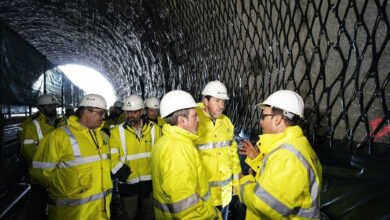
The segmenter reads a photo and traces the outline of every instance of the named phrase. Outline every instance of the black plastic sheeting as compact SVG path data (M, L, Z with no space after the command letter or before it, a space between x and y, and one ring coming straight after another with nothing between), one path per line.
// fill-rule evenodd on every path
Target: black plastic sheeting
M84 93L67 78L62 71L57 68L43 55L32 46L24 40L16 33L6 26L0 18L0 103L3 104L18 106L36 106L37 97L46 93L55 95L61 105L66 104L77 105Z

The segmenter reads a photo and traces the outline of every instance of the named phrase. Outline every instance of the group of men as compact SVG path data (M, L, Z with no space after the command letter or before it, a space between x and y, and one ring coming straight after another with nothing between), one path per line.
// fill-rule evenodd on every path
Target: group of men
M125 98L123 102L115 102L109 117L105 119L107 105L104 98L96 94L90 94L83 97L74 115L62 119L56 116L54 96L43 95L38 101L39 113L23 125L23 139L21 151L29 163L31 183L37 194L44 194L45 189L49 191L47 202L40 202L49 206L49 219L109 219L113 180L119 181L119 192L123 209L123 219L228 219L229 205L234 195L238 195L247 208L246 219L267 219L294 218L319 219L319 196L322 172L321 164L297 123L298 119L303 117L303 100L297 93L287 90L276 91L258 106L263 109L260 122L263 132L255 148L248 139L240 143L239 149L234 139L234 126L228 117L223 114L225 103L229 98L226 86L218 80L207 83L202 92L203 100L197 104L191 94L181 90L174 90L167 93L160 102L156 97L151 97L144 101L139 95L131 95ZM246 162L257 175L242 176L238 152L247 156ZM51 99L42 102L44 97Z

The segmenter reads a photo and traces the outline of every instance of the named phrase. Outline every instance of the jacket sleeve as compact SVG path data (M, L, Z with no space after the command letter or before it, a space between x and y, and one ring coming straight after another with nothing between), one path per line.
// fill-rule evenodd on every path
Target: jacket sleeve
M205 173L199 173L199 171L204 172L202 168L197 154L189 152L186 152L179 148L181 150L177 150L170 155L166 162L165 170L163 179L165 179L161 186L166 196L166 202L172 206L170 207L176 207L172 214L174 219L211 219L220 218L220 212L214 207L204 201L208 194L200 195L196 192L199 192L198 188L202 188L208 189L208 183L206 179ZM203 180L200 184L199 180Z
M114 175L116 175L123 166L125 164L122 162L121 155L123 155L122 149L122 145L120 139L119 130L120 129L116 128L114 130L113 128L110 138L110 144L111 164L111 168L112 166L111 173ZM121 173L122 175L123 170L122 168Z
M307 174L301 168L301 164L297 159L288 156L284 153L279 151L274 153L268 160L262 174L258 173L256 177L256 182L254 177L250 175L243 177L240 181L239 195L242 202L244 202L248 209L257 216L269 219L280 219L289 214L300 200L299 198L303 191L302 187L305 185L305 179L307 179Z
M21 150L20 151L23 157L26 158L29 164L31 163L35 154L37 150L38 144L38 135L36 129L35 124L31 122L32 123L27 124L27 125L24 130L23 136L22 140L23 139L21 146Z
M241 173L241 169L240 162L237 151L237 145L236 141L233 140L233 141L230 151L231 149L231 159L232 165L233 183L232 181L233 186L238 186L239 184L239 174Z
M45 187L49 187L52 183L52 178L54 173L57 168L57 165L61 158L61 145L65 141L57 133L59 132L51 132L43 138L40 142L38 146L37 150L33 158L32 164L32 168L30 170L30 176L39 183Z

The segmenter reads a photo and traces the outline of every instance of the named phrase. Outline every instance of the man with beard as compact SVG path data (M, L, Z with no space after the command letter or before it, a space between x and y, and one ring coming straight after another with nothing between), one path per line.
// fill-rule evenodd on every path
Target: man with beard
M57 101L53 95L45 94L38 98L37 106L39 111L37 115L27 124L24 130L23 136L23 140L20 151L22 155L27 161L29 169L31 166L32 160L35 153L37 149L39 143L42 139L46 135L53 130L58 127L66 124L66 120L57 117L56 105ZM31 184L31 200L28 204L27 211L27 215L29 219L41 219L45 216L45 212L47 201L47 190L43 187L38 184L34 180L30 178Z
M110 219L110 212L109 205L111 201L112 186L112 182L110 174L111 165L110 156L110 149L108 137L101 129L106 110L106 101L102 96L95 94L90 94L83 97L76 112L76 116L69 117L69 124L56 129L46 136L42 140L33 159L32 166L30 172L31 176L41 184L49 189L49 219ZM33 201L30 203L37 203L37 201Z
M154 208L157 220L164 219L220 219L221 215L217 208L207 203L210 196L210 190L205 171L202 166L198 153L194 145L193 140L197 138L198 123L199 119L197 115L195 107L197 106L193 98L189 93L179 90L174 90L166 94L161 101L161 116L165 119L166 123L163 127L163 135L153 149L151 165L152 169L153 183Z
M237 145L234 139L234 127L231 121L223 112L225 108L225 101L229 99L225 85L219 81L215 80L208 83L202 91L203 101L197 108L197 113L200 119L198 125L199 126L198 133L199 137L194 142L199 154L201 161L206 172L211 191L211 196L208 202L212 205L217 207L221 212L223 219L227 220L229 204L232 200L232 196L236 194L236 190L238 185L239 175L241 171L239 159L237 152Z
M111 158L120 158L120 162L113 160L112 167L112 173L120 180L119 188L119 192L123 206L124 219L129 220L134 219L138 216L142 219L154 219L152 189L152 181L150 166L150 153L153 147L160 136L160 130L158 125L144 117L143 118L144 106L143 99L137 95L130 95L125 100L123 108L126 116L126 121L112 129L110 138L111 150Z

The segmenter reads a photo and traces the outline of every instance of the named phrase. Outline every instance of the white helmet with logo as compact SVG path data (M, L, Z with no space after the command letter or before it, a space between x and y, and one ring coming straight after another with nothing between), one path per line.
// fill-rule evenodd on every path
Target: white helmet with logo
M161 110L160 108L161 117L165 117L176 111L190 108L197 107L198 105L190 94L184 91L180 90L174 90L169 92L162 98L161 103Z
M293 118L293 114L298 116L302 119L304 117L303 112L304 114L304 103L300 95L297 93L293 91L289 90L280 90L271 94L263 103L259 103L257 107L263 108L266 106L275 107L284 110L283 114L286 116L291 119Z
M95 94L89 94L85 96L84 96L81 101L79 105L81 108L81 106L86 107L94 107L104 109L108 108L107 107L105 99L101 95Z
M229 100L229 97L227 93L227 89L225 85L219 81L217 80L213 81L210 81L205 87L202 92L202 95L206 96L208 95L216 98L225 100Z
M37 106L44 105L57 104L57 100L56 99L53 95L45 94L39 97L37 102Z
M124 106L123 104L122 110L127 111L136 111L144 108L144 102L142 98L138 95L130 95L125 98Z
M146 107L153 109L160 109L160 102L158 98L154 97L148 97L150 98L146 99L145 103Z
M117 101L114 103L114 107L122 108L123 106L123 102L119 101Z

